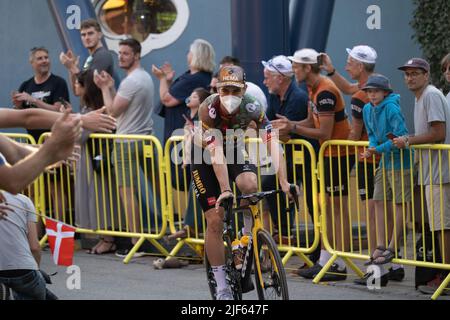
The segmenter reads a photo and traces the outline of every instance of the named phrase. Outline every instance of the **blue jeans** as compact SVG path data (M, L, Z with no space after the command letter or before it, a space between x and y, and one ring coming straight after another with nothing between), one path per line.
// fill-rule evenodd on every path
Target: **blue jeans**
M26 274L22 276L18 277L0 277L0 283L3 283L14 291L14 296L16 300L46 300L46 285L45 281L43 277L39 271L31 271Z

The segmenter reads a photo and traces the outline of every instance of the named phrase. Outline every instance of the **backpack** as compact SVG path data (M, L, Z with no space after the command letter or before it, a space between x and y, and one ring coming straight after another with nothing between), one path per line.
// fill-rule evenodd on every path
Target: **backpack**
M433 262L433 233L429 229L427 225L423 233L422 233L417 241L415 246L417 261L424 261L424 252L425 254L425 261L429 262ZM415 269L415 286L416 290L420 285L426 285L430 281L434 279L441 271L440 269L420 267L418 265ZM442 261L439 248L440 248L439 243L439 232L436 232L434 236L435 260L436 263L440 263ZM425 240L425 251L423 245L423 237Z

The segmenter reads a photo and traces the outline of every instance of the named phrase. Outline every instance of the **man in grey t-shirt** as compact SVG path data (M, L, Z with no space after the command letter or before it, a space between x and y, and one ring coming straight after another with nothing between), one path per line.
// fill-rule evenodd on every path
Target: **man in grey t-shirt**
M430 67L427 61L419 58L412 58L399 69L404 71L405 81L408 89L414 93L415 97L414 120L415 136L405 136L394 139L394 144L401 149L410 145L425 144L450 144L450 107L441 91L429 83L430 73ZM450 264L450 184L448 151L432 150L430 158L428 150L422 150L418 183L425 186L430 231L438 231L440 236L442 231L445 240L440 242L441 256L445 257L443 263ZM428 294L433 293L438 288L429 286L419 286L420 291ZM429 161L431 157L431 171Z
M114 82L111 76L105 72L94 75L94 81L102 91L105 105L109 114L117 119L117 134L128 135L138 134L143 135L152 134L153 124L152 116L154 108L154 85L150 75L141 68L140 60L141 56L141 45L136 39L128 39L120 42L119 47L119 63L121 68L126 71L127 76L122 82L117 92L114 96ZM127 232L142 233L138 204L135 192L138 184L137 163L142 166L144 165L142 142L125 141L124 145L117 142L115 154L117 159L118 184L120 188L120 194L128 219ZM128 254L126 252L117 254L121 256ZM136 243L138 239L132 239L132 243Z
M69 77L73 92L75 92L75 82L77 74L81 71L90 70L98 70L98 72L105 71L114 77L114 61L112 53L108 49L104 47L102 42L103 34L99 23L94 19L89 19L82 22L80 28L80 34L83 45L89 52L89 56L83 64L81 70L79 64L79 57L75 57L72 51L70 50L66 53L61 53L60 58L60 62L66 67L69 72Z

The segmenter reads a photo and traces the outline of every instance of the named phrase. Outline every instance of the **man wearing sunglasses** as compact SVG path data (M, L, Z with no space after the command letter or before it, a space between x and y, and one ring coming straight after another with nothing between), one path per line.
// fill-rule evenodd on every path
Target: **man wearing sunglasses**
M404 79L408 89L415 94L414 121L415 135L398 137L393 140L395 145L399 148L407 148L411 145L422 144L450 144L450 107L443 93L430 83L430 65L426 60L419 58L411 58L402 66L397 69L404 71ZM419 154L421 161L418 184L425 186L425 191L430 231L436 231L440 238L442 231L444 241L439 241L441 254L444 259L443 263L450 264L450 174L448 170L448 152L436 150L424 151ZM426 285L417 287L421 292L427 294L433 294L447 274L443 272Z
M278 55L267 61L261 61L264 68L264 82L269 92L268 107L266 115L270 121L277 120L277 115L282 115L292 121L301 121L307 118L308 114L308 96L306 92L299 87L293 79L294 75L291 62L285 55ZM282 211L278 222L278 208L276 196L266 198L274 226L273 231L276 243L286 242L288 234L287 214ZM304 184L306 195L308 210L312 218L313 201L312 194L310 164L310 156L308 152L305 152L304 167L305 165L305 176L303 180L303 171L301 166L296 166L297 179L300 183ZM285 149L286 153L286 161L289 182L293 180L293 170L292 157L294 145L286 145ZM262 177L264 190L272 190L276 188L276 179L275 175L266 175ZM306 139L318 150L318 140L306 138L296 134L292 134L279 137L282 141L286 142L291 139ZM280 208L286 208L285 198L280 196ZM293 207L288 213L290 217L289 221L294 222L294 212ZM318 256L311 258L315 262L318 258Z

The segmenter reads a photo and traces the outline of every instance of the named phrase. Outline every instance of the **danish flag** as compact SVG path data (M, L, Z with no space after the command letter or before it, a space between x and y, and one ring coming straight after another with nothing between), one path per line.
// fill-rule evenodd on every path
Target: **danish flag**
M76 229L61 222L52 219L46 218L46 230L48 237L48 241L51 251L53 255L53 259L56 265L65 266L69 266L73 265L74 245L74 237Z

